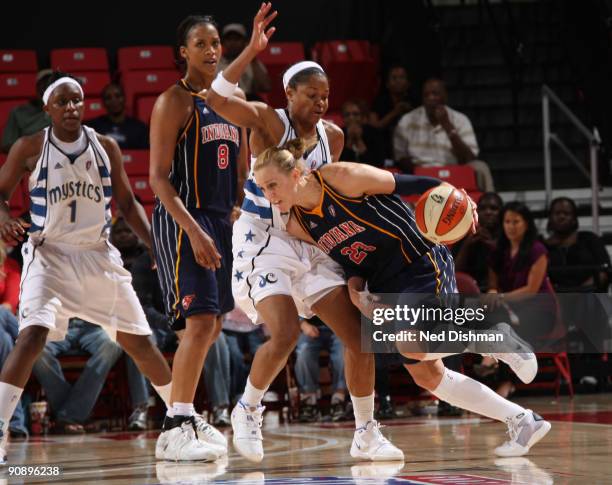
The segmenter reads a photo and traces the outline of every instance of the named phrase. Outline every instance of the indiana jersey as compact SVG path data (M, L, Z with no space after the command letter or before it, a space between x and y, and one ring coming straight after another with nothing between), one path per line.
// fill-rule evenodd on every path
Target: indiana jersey
M309 211L297 206L292 209L293 215L302 228L314 239L318 247L343 267L348 275L359 275L369 280L374 286L394 276L429 252L434 244L422 237L417 228L413 213L400 199L393 195L371 195L358 198L351 198L341 195L324 181L319 171L314 172L322 187L322 195L320 205Z
M193 113L178 138L169 179L186 208L202 209L221 214L227 214L231 211L236 201L237 189L237 164L240 146L240 129L223 118L207 106L204 97L189 88L183 79L178 84L192 95L193 103Z
M30 237L35 241L44 239L78 246L95 243L108 237L111 219L110 205L112 193L110 173L111 169L109 157L97 138L95 130L82 126L87 142L83 152L69 155L63 152L53 141L50 127L46 128L41 154L29 178L30 211L32 224L29 230Z
M272 205L265 197L261 189L257 186L252 169L245 183L244 188L245 196L242 207L242 212L259 219L279 229L285 229L285 219L281 214L278 208ZM303 156L305 167L308 171L314 170L327 163L332 163L332 158L328 140L323 121L319 120L315 127L317 135L317 144L310 148ZM286 109L277 109L276 112L283 123L285 128L283 136L277 146L282 146L288 141L299 137L290 119ZM251 167L253 166L256 159L253 157L251 161Z

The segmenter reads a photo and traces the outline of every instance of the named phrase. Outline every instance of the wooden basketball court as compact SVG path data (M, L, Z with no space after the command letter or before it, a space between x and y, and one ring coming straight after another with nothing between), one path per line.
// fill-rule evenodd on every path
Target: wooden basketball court
M519 399L520 403L541 413L554 424L551 433L525 457L500 459L494 456L491 450L505 439L505 425L471 415L460 418L410 417L386 422L385 434L406 453L406 463L361 463L353 461L348 453L353 433L352 424L279 424L277 415L268 412L264 426L265 460L259 465L250 464L231 450L227 461L210 464L179 464L155 461L154 450L157 432L137 433L103 433L80 436L48 436L12 443L9 448L9 464L41 465L45 464L62 465L61 477L18 478L8 477L8 467L0 471L0 483L87 483L138 484L169 483L237 483L255 485L292 483L343 484L576 484L612 484L612 400L610 396L599 394L555 401L549 397Z

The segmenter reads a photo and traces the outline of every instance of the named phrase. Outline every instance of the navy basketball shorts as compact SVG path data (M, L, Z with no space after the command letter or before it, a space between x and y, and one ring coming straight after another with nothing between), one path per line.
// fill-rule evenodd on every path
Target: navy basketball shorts
M454 261L450 252L446 246L436 245L431 248L429 252L410 264L405 266L404 270L389 278L381 279L381 285L373 284L371 293L386 294L390 296L383 296L383 302L392 306L419 308L432 308L456 304L458 299L458 293L455 276ZM415 326L403 321L395 321L395 331L414 330ZM414 364L419 361L402 356L403 364ZM414 352L427 352L432 349L413 349ZM435 326L435 322L427 322L427 325ZM421 321L420 325L424 325ZM417 328L425 328L421 326Z
M234 309L231 285L232 255L231 239L232 235L232 228L229 217L198 209L187 209L205 233L211 237L221 257L221 267L214 272L197 264L188 236L161 204L157 203L153 213L152 225L154 252L158 269L158 276L165 301L166 312L176 321L172 328L179 331L185 327L185 319L191 316L201 314L221 315Z

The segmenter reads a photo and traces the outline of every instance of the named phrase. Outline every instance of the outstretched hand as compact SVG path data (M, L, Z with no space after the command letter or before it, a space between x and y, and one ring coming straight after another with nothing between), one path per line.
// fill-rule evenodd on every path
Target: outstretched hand
M269 25L278 14L277 10L270 13L272 7L270 2L262 3L262 4L253 21L253 27L249 46L257 52L263 51L267 46L269 40L274 33L276 28L272 27L268 28Z

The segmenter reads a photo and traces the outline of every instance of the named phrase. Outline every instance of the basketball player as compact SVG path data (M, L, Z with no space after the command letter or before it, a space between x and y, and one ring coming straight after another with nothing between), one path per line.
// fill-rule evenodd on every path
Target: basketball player
M43 96L44 108L51 118L51 126L31 135L20 138L11 148L6 162L0 170L0 237L12 246L30 235L22 250L23 258L19 319L19 337L0 374L0 461L5 461L9 421L33 367L47 340L62 340L67 332L69 317L77 317L102 326L130 355L167 404L170 398L171 378L170 369L157 348L148 337L151 331L131 283L130 273L124 269L119 252L109 241L111 195L114 191L115 199L124 217L145 244L150 245L150 230L144 210L135 200L125 173L119 147L112 138L100 135L82 124L84 105L83 91L77 80L62 73L55 72ZM6 201L27 172L32 224L10 216Z
M235 308L231 292L231 225L229 217L237 199L237 176L246 176L247 144L242 142L242 130L222 118L206 103L205 94L215 76L217 63L221 55L221 41L212 17L188 16L178 27L177 60L185 66L185 75L179 82L160 95L153 109L150 131L150 184L157 197L152 224L155 255L161 287L164 294L167 312L174 318L173 329L182 333L173 362L172 406L168 410L156 448L157 459L174 457L178 448L181 460L202 460L227 453L227 439L194 411L193 401L207 352L221 331L221 315ZM198 432L190 434L191 422ZM186 430L181 434L172 434L175 429Z
M232 283L234 295L239 305L255 323L265 322L272 337L259 348L255 355L243 396L232 411L233 442L237 451L251 461L260 462L264 456L261 431L263 407L260 402L266 390L283 367L296 344L300 333L298 314L308 317L314 312L338 335L345 347L345 374L355 413L356 429L350 455L356 458L371 460L403 460L403 452L391 444L382 434L374 417L374 355L361 353L358 310L351 304L340 267L317 248L289 236L285 229L285 217L265 199L251 175L245 184L245 197L240 218L234 225L233 238L234 263ZM274 30L268 26L277 13L269 14L272 6L266 2L255 16L251 41L238 58L215 79L206 99L209 105L228 120L251 129L250 148L255 156L270 146L281 145L287 140L298 136L307 139L311 147L304 157L310 170L339 159L343 144L343 133L337 126L321 119L328 107L329 86L327 77L318 63L301 62L288 69L283 78L288 104L286 109L275 109L263 103L246 102L232 95L244 70L265 47Z
M445 246L436 245L423 238L417 230L413 212L395 194L407 195L423 192L441 183L433 178L397 175L363 164L341 162L323 166L304 176L301 162L304 146L303 140L294 140L279 148L269 148L259 155L253 167L257 182L268 199L283 212L291 209L292 216L288 228L291 233L323 248L347 273L352 302L367 311L361 298L366 280L370 291L378 293L423 294L437 295L457 293L452 256ZM452 354L402 352L403 356L413 360L404 363L416 383L448 403L508 424L510 440L494 450L500 456L522 456L550 430L550 424L534 413L504 399L487 387L464 375L444 368L441 358ZM537 362L532 352L526 352L520 339L497 350L493 356L508 363L524 382L531 382L537 373ZM511 331L506 337L515 337Z

